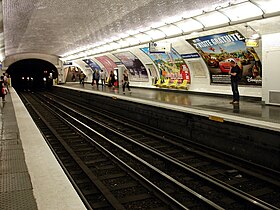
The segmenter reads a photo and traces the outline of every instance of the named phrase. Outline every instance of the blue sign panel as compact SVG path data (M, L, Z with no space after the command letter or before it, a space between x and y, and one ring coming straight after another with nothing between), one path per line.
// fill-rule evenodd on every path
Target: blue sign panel
M83 61L87 64L88 64L89 67L93 70L98 69L96 70L101 70L100 66L95 62L91 59L84 59Z

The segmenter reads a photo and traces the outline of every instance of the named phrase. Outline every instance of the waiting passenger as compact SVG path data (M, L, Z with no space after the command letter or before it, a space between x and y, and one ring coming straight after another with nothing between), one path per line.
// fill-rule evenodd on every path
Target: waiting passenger
M125 88L126 86L131 94L131 92L129 84L129 77L128 72L129 71L125 70L123 75L122 86L123 90L123 94L125 94Z
M95 68L93 71L92 77L92 81L91 85L93 86L95 82L95 75L97 70Z
M231 66L231 69L229 73L231 76L231 84L233 95L233 101L229 103L234 104L238 104L239 102L239 93L238 89L239 75L241 71L240 67L237 65L235 61L231 60L230 62Z
M7 92L9 92L9 88L8 75L7 73L3 73L4 78L3 81L4 79L4 84L7 90Z
M105 84L106 74L105 73L102 69L100 75L101 83L102 87L106 85Z
M84 81L86 76L83 72L82 70L79 76L80 84L82 84L84 87Z
M116 79L115 81L115 76L113 71L111 71L109 77L109 86L114 88L114 86Z
M76 80L75 73L73 73L72 76L72 81L75 82Z
M92 76L92 81L91 85L93 86L95 81L95 76L96 70L94 70Z
M7 88L5 86L4 80L4 76L1 76L0 81L0 85L1 89L0 93L0 97L2 97L2 102L5 102L5 96L7 93Z
M98 70L96 70L95 75L95 80L97 88L98 90L99 88L99 86L100 74Z

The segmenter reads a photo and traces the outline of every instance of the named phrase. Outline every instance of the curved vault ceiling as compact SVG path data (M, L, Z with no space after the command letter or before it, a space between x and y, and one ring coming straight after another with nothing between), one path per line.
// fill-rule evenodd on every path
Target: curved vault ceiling
M68 52L77 50L81 47L103 41L112 37L130 30L134 30L151 26L152 23L161 21L169 17L179 15L181 16L190 14L194 11L205 11L212 10L218 6L233 3L244 2L244 0L3 0L3 15L4 27L5 49L5 57L17 53L32 52L36 52L56 55L60 56Z

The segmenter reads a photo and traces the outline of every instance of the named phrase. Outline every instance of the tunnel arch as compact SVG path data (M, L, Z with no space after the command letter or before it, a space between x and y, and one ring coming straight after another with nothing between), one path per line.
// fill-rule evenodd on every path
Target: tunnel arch
M45 60L39 59L25 59L14 62L8 68L6 72L11 78L12 85L15 89L20 90L27 90L36 89L47 88L51 87L53 83L53 79L59 78L58 77L58 70L55 65Z
M18 54L8 55L3 62L2 70L7 70L9 66L18 61L28 59L39 59L47 61L51 63L57 67L60 67L62 64L58 56L54 55L39 53L16 53Z

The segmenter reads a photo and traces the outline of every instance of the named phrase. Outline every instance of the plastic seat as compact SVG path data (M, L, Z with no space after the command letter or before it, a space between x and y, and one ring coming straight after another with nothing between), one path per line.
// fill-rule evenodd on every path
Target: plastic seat
M167 86L171 88L176 88L177 84L178 84L178 80L173 80L175 81L171 84Z
M178 89L187 89L187 80L183 80L182 84L181 84L175 87Z
M159 86L161 87L167 87L169 84L170 79L167 79L164 83Z
M160 86L161 84L161 79L158 79L156 84L153 85L155 86Z

